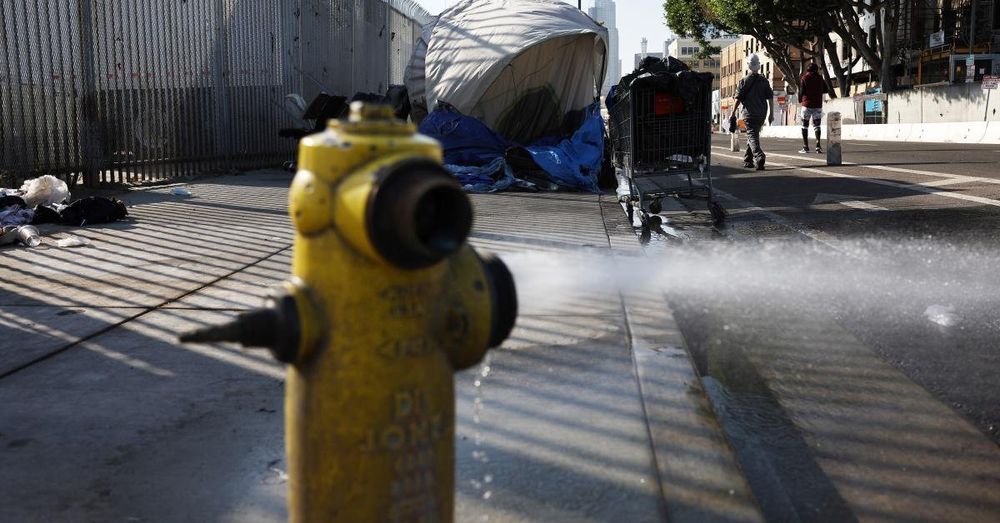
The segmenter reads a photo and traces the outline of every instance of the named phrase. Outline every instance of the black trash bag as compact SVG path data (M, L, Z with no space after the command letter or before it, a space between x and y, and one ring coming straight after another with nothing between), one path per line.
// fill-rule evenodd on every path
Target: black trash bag
M94 224L115 222L126 217L128 213L125 203L117 199L102 197L88 197L73 202L60 212L61 220L64 225L80 226Z
M630 87L633 81L645 74L657 76L670 75L678 75L685 72L689 72L690 68L683 62L673 57L669 57L665 60L655 57L647 56L633 72L623 77L619 83L619 88L616 93L622 93Z
M359 101L367 103L375 103L384 104L386 101L384 96L380 94L375 93L357 92L352 97L350 101L351 102Z
M0 197L0 210L15 206L22 208L25 208L27 205L23 198L19 196L15 195L9 195Z
M410 116L411 110L411 106L408 94L408 90L405 85L390 85L387 91L385 98L387 102L393 109L395 117L402 120L406 120Z
M54 223L58 224L63 222L60 213L55 209L51 207L42 205L37 205L34 210L35 212L31 225L37 225Z
M517 178L531 183L541 188L549 188L552 183L548 173L537 164L527 150L521 147L512 147L506 151L505 158Z
M599 189L617 189L618 185L618 181L613 161L613 147L608 132L607 128L604 129L604 153L600 171L597 180Z

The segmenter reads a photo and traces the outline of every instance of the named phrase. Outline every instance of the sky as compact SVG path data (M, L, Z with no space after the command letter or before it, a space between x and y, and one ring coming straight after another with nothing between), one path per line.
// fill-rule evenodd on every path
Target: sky
M622 63L622 74L630 72L634 64L633 55L640 52L640 41L643 36L649 39L649 52L662 52L663 41L667 39L669 32L665 24L663 9L663 0L616 0L617 10L617 23L619 31L619 46ZM445 8L454 4L459 0L415 0L428 11L435 15L439 13ZM593 5L593 0L582 0L584 11ZM566 2L576 6L576 0Z

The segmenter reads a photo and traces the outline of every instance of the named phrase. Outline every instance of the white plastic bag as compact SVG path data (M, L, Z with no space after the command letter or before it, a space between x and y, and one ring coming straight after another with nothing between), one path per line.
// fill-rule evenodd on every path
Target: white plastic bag
M63 181L51 175L45 175L43 176L25 181L21 188L24 193L22 197L28 207L34 207L38 205L51 205L61 203L68 199L70 195L67 184Z
M88 246L92 244L91 240L85 237L70 235L64 238L57 241L57 245L61 248L74 247L79 247Z

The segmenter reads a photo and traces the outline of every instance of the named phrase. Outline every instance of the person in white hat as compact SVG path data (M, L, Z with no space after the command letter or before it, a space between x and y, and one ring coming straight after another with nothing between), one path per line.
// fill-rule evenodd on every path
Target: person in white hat
M741 116L746 123L747 133L747 147L744 157L744 167L764 171L766 156L760 144L760 133L766 118L770 124L773 120L773 91L769 81L759 74L760 60L756 54L752 54L748 59L748 66L749 74L739 81L737 88L736 102L733 108L733 115L742 104Z

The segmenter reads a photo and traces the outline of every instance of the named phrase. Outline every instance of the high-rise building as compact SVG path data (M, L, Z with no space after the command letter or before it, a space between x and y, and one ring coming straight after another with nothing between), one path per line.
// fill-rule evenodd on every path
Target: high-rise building
M612 85L617 84L622 75L619 47L619 36L616 19L616 2L612 0L594 0L594 4L588 11L589 16L597 22L603 24L608 30L609 41L608 46L608 59L607 72L601 94L606 94Z

